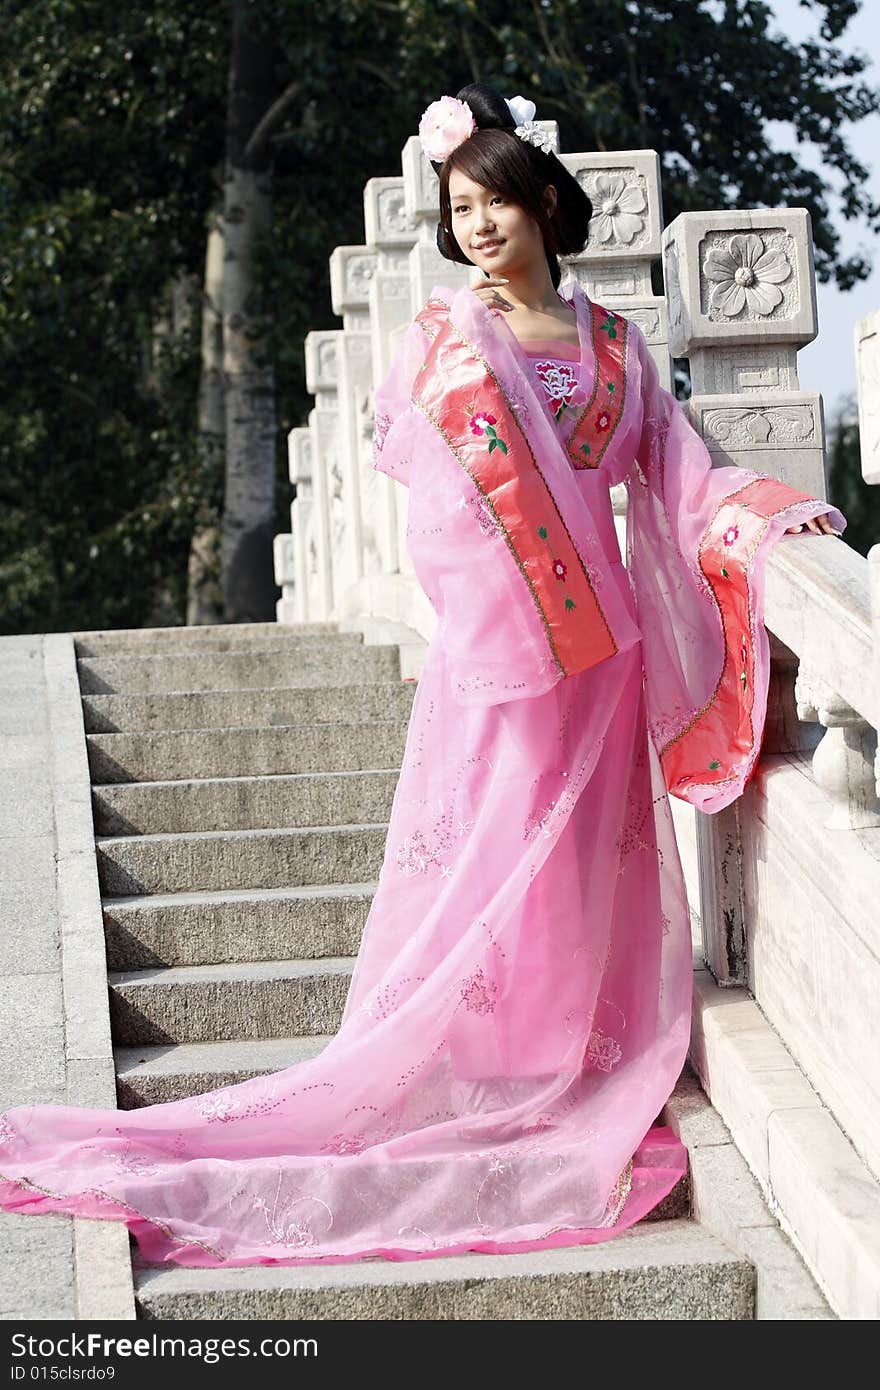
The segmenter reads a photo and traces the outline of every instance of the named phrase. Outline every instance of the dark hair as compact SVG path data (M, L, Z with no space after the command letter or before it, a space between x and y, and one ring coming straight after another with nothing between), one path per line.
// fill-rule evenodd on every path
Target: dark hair
M440 183L440 215L436 239L439 252L447 259L466 266L475 264L462 252L453 234L449 181L452 170L458 170L474 181L522 207L537 220L543 234L545 252L554 288L558 287L561 277L558 256L578 254L586 244L593 207L588 195L555 154L546 152L515 135L515 122L501 93L485 83L472 83L455 94L471 108L478 128L443 163L431 161ZM548 216L543 203L543 191L552 183L557 191L557 208Z

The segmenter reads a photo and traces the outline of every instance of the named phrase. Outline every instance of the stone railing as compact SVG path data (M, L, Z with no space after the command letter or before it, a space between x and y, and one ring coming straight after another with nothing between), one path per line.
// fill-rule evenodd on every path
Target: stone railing
M880 1177L880 1060L874 1040L874 1001L880 994L877 903L880 899L880 813L876 732L880 718L880 545L866 559L838 538L801 535L776 546L768 559L766 618L773 660L765 736L758 771L742 797L725 811L710 817L672 799L692 907L700 918L704 957L719 985L748 987L874 1177ZM595 204L589 246L564 266L596 300L638 322L669 388L672 357L689 359L692 384L687 410L717 465L732 463L778 478L817 497L827 496L822 396L799 388L797 351L817 335L810 217L801 208L683 214L663 230L658 158L652 150L559 155ZM400 336L435 284L457 287L478 282L479 272L444 261L436 250L437 179L413 136L402 150L402 176L370 179L364 188L365 244L336 248L331 257L333 306L343 326L307 335L308 385L316 400L307 425L291 432L291 533L276 540L279 621L336 620L381 640L427 642L434 632L435 615L415 578L405 544L407 491L371 468L372 391L383 378ZM880 482L880 314L858 328L863 458L866 481ZM626 496L622 485L613 494L623 556ZM651 265L662 256L666 298L652 293ZM544 122L558 145L556 123Z

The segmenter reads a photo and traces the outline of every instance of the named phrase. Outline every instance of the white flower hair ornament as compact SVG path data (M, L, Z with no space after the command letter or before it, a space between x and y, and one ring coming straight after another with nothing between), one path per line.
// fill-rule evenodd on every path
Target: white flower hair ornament
M516 124L515 131L517 136L541 149L546 153L552 153L553 140L550 132L542 128L535 118L536 107L534 102L519 95L513 98L504 99Z
M420 118L418 133L424 154L430 162L441 163L460 145L476 131L477 125L471 108L464 102L450 95L443 95L428 106ZM548 153L552 151L552 136L534 120L536 106L533 102L518 95L505 101L515 123L515 135Z

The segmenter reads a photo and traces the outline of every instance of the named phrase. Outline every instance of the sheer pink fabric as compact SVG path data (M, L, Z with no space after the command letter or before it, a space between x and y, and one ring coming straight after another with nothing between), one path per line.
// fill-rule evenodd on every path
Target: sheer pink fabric
M415 696L384 860L338 1033L318 1056L266 1077L131 1113L28 1105L0 1115L0 1205L19 1212L59 1211L125 1221L149 1258L193 1265L333 1262L373 1256L406 1259L470 1250L497 1252L608 1240L653 1209L686 1171L686 1152L669 1129L654 1124L685 1062L690 1026L692 951L688 909L657 742L679 733L718 685L724 650L719 603L696 559L718 501L757 476L710 466L706 449L658 378L637 328L627 344L627 407L600 467L574 470L560 445L593 384L586 294L571 284L584 349L576 386L558 423L527 356L506 326L469 291L433 290L492 368L511 412L508 426L522 429L571 528L617 639L616 655L562 680L552 663L519 567L498 523L504 499L493 510L409 392L430 346L422 326L412 323L376 400L375 466L409 486L408 544L416 573L439 617ZM760 742L767 677L759 562L787 525L828 510L841 530L846 520L818 499L795 501L767 527L751 565L756 672L752 728ZM608 487L622 479L629 489L629 577L620 560ZM714 811L740 794L752 752L722 786L682 790Z

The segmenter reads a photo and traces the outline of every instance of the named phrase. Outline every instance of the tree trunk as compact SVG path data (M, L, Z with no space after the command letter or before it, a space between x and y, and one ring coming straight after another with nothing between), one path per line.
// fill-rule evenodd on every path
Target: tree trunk
M225 429L225 410L223 370L223 331L222 308L224 254L224 233L222 213L217 208L210 216L206 248L201 325L201 364L198 409L198 450L200 473L207 487L223 457ZM220 535L219 518L210 504L204 503L197 514L195 530L191 541L188 565L187 625L213 624L222 620L223 604L220 576Z
M271 366L257 365L252 330L254 291L253 252L258 241L269 232L271 221L271 148L263 141L253 153L245 148L273 96L273 45L271 39L247 28L248 0L232 0L232 47L229 82L224 200L225 251L223 281L223 351L226 434L225 492L221 547L224 617L229 622L273 620L277 595L272 566L272 544L275 520L275 409L274 376Z

